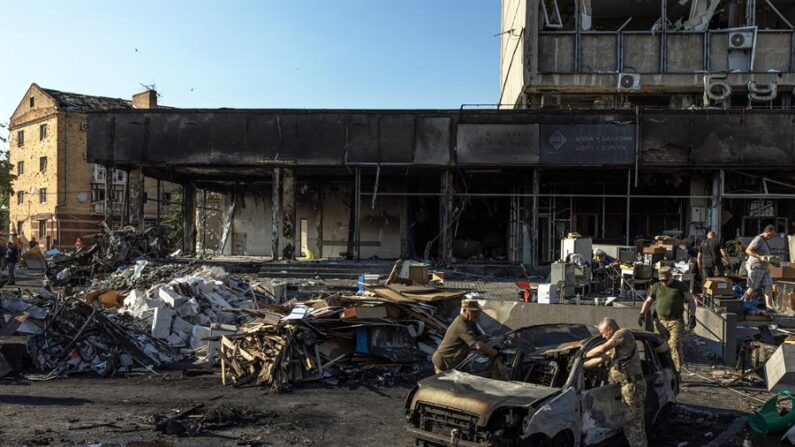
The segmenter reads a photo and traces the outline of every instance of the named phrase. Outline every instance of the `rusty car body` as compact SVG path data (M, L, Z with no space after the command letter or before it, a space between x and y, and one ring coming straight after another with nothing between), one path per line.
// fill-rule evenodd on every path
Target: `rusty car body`
M435 445L465 447L554 446L569 447L599 445L621 435L625 414L618 384L609 382L607 369L587 370L583 368L583 355L590 349L604 342L600 336L594 336L586 326L558 324L527 327L514 331L504 339L500 347L500 356L506 366L500 370L503 377L493 378L495 370L484 356L474 354L455 369L422 380L409 394L406 402L407 426L417 445ZM666 415L675 404L678 384L667 345L657 334L633 330L647 386L645 413L647 428Z

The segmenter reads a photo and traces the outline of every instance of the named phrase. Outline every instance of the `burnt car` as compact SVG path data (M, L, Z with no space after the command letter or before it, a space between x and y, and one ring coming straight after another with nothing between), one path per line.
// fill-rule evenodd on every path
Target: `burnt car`
M625 408L621 400L620 385L609 382L607 369L586 370L583 366L585 352L606 341L602 337L593 335L587 326L558 324L527 327L510 332L498 346L504 367L494 368L489 358L473 353L455 369L421 380L409 394L406 402L407 428L414 438L416 445L427 446L435 445L465 447L552 446L588 446L604 444L621 435L625 417ZM666 419L676 401L678 382L667 344L655 333L633 330L647 386L645 417L647 429Z

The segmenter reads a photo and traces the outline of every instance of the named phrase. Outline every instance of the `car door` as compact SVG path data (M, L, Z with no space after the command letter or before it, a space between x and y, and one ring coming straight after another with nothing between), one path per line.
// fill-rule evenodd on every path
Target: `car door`
M582 434L581 440L583 445L593 445L604 441L621 432L625 420L626 410L621 399L620 385L616 383L607 383L603 385L585 390L581 394L582 416L581 430Z
M647 339L643 339L643 350L641 358L641 363L644 375L647 385L647 391L645 401L645 419L647 426L653 424L661 408L669 404L675 403L676 399L675 395L676 379L671 368L666 368L661 364L659 356L651 341Z
M585 370L581 362L575 372L578 376L574 381L580 392L581 418L581 445L593 445L604 441L620 433L623 427L626 411L621 399L620 384L609 382L607 369ZM598 336L582 348L583 353L605 342Z

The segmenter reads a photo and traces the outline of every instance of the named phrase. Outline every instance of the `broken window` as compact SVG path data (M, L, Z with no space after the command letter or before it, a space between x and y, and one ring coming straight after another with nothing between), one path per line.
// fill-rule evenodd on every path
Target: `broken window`
M42 203L46 203L47 199L47 189L45 188L40 188L39 191L39 202Z
M91 189L91 202L101 202L105 200L105 190L104 185L92 184Z
M45 156L43 156L39 158L39 171L42 172L46 172L47 168L47 157Z
M590 30L597 31L650 31L660 20L662 11L660 2L635 2L601 1L580 0L581 28L586 31Z
M45 139L47 136L47 124L45 123L46 124L41 124L39 127L39 131L40 141Z
M29 107L32 108L35 106L35 97L33 96L32 95L29 99Z
M126 174L124 171L115 169L113 171L113 182L120 183L124 183L126 179Z
M795 23L795 8L791 0L757 0L757 9L755 19L755 24L761 29L768 29L789 30L793 29L793 23Z

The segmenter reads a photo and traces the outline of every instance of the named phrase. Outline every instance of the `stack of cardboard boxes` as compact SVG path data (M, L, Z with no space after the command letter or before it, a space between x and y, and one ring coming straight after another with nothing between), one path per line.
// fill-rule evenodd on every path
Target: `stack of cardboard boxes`
M725 307L728 313L741 313L742 309L742 300L733 296L733 284L731 279L723 277L710 277L706 279L704 286L704 298L706 302L711 304L715 307Z

